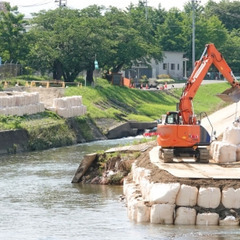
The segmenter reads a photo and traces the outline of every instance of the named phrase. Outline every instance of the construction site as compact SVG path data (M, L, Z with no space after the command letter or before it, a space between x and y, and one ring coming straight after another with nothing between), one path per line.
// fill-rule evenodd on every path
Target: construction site
M239 225L240 211L240 130L238 105L239 97L239 85L230 68L213 44L207 44L200 60L196 62L194 70L188 81L180 99L179 108L174 112L168 112L157 129L157 145L149 147L146 153L137 161L133 165L131 173L124 181L124 193L126 197L129 218L137 222L148 222L162 224L189 225ZM218 95L223 101L232 102L229 106L206 117L201 121L197 120L194 114L192 101L205 75L212 64L221 72L227 81L231 84L231 88Z

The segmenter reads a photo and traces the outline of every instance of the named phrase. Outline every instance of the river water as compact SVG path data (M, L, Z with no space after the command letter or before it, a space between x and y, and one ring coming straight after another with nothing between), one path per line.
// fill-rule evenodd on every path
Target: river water
M122 186L105 186L93 185L71 184L71 181L77 169L82 158L85 154L100 150L104 150L117 144L132 140L121 139L123 140L102 141L61 148L38 152L26 153L9 156L1 156L0 167L0 240L105 240L146 240L157 239L161 240L166 239L190 240L194 239L203 240L209 239L214 240L219 240L240 239L240 229L232 227L225 228L213 227L167 226L155 224L137 224L130 221L127 216L127 210L123 202L119 200L122 190Z

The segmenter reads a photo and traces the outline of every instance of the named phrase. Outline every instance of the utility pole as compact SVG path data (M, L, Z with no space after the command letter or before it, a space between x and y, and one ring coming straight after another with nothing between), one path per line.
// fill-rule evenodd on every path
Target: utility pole
M148 0L146 0L145 3L146 3L145 10L145 15L147 21L148 19Z
M67 0L56 0L54 1L59 3L59 7L63 7L67 6Z
M196 0L192 0L192 70L194 69L195 65L195 14L196 6L195 4Z

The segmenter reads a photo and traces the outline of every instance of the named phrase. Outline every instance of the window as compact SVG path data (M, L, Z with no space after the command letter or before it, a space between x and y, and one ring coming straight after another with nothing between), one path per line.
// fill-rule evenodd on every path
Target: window
M175 70L175 64L171 64L171 70Z
M180 65L178 63L177 68L178 71L180 69Z
M167 70L167 63L163 63L163 70Z

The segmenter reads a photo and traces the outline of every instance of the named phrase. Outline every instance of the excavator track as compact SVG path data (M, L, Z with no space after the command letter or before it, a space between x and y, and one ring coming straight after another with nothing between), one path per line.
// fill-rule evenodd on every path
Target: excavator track
M172 163L173 161L174 154L173 149L161 149L160 152L161 159L162 159L164 163Z
M209 163L209 153L208 149L204 148L199 148L195 151L197 151L196 157L196 161L200 163Z

